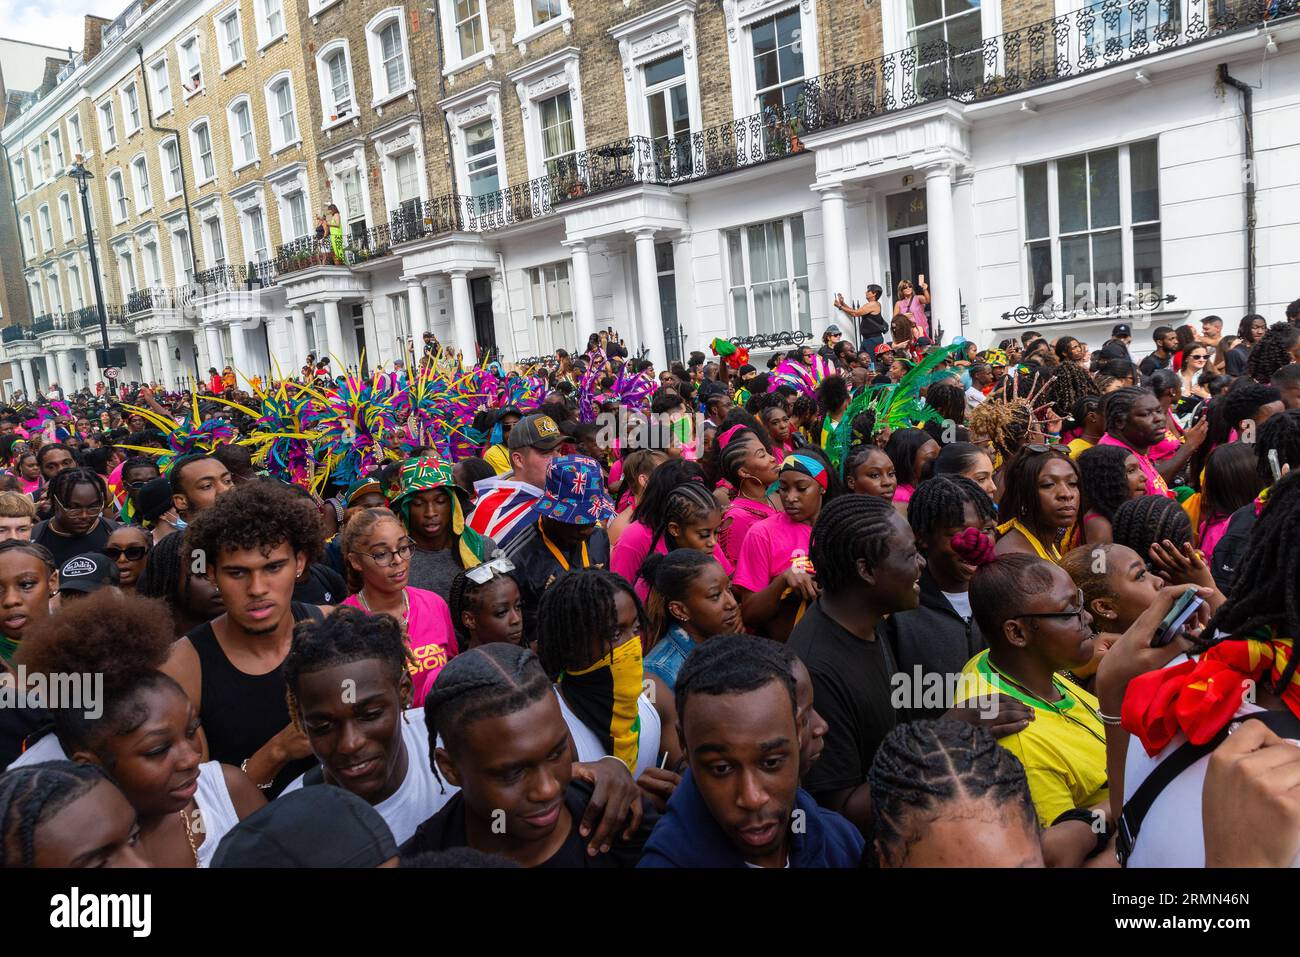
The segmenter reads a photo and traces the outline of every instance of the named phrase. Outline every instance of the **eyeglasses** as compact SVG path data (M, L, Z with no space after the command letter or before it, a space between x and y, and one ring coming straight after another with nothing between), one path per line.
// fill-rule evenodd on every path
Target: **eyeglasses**
M514 564L508 559L504 557L496 557L486 562L465 571L468 581L480 586L486 584L498 575L506 575L515 570Z
M1066 454L1060 445L1056 445L1035 443L1022 446L1022 450L1036 454L1054 453L1059 454Z
M1081 624L1086 608L1083 594L1080 590L1076 595L1079 606L1075 609L1054 612L1022 613L1013 617L1020 618L1052 618L1064 620L1075 619Z
M93 516L98 514L103 511L104 506L102 502L93 506L79 507L71 507L54 497L55 504L66 514L70 516L74 516L79 515L85 517Z
M1205 360L1209 357L1205 354L1193 354L1186 357L1190 360Z
M377 566L384 567L390 566L396 562L409 559L414 551L414 543L408 539L393 551L386 551L365 553Z
M103 554L116 563L124 556L129 561L138 561L146 557L149 551L148 547L139 545L123 548L112 546L108 546L103 549Z

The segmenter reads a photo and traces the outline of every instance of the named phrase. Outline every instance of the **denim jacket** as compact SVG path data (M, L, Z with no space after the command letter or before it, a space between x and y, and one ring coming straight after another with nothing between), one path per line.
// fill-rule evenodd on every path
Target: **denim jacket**
M654 675L662 680L671 691L675 691L676 678L684 662L697 645L680 625L674 624L646 656L642 666L646 675Z

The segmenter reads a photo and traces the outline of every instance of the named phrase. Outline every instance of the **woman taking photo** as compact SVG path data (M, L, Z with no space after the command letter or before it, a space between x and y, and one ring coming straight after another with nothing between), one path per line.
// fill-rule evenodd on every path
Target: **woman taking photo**
M914 328L915 332L912 338L928 338L928 327L925 310L931 300L929 289L924 274L920 274L917 281L920 291L919 295L911 280L902 279L897 285L893 317L903 316Z
M340 545L348 565L348 585L357 592L342 603L372 614L389 614L402 625L412 654L409 668L414 686L414 705L420 706L439 671L457 651L450 613L446 602L436 593L407 585L414 544L403 525L389 509L367 508L359 511L350 518L342 534Z
M997 555L1026 554L1059 564L1061 557L1059 542L1078 517L1080 497L1078 469L1059 446L1027 445L1021 449L1007 467L1005 488L1000 503L1000 516L1004 521L998 527Z
M1124 502L1145 495L1145 477L1135 456L1124 449L1112 446L1097 446L1084 452L1077 459L1080 481L1082 519L1071 538L1071 545L1110 543L1113 539L1112 525L1115 513Z

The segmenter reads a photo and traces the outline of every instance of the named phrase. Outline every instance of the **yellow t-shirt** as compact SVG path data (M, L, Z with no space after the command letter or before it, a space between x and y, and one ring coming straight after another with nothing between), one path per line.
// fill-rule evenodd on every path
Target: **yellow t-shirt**
M1078 437L1068 443L1068 454L1071 459L1077 460L1082 453L1095 446L1095 443L1090 442L1082 437Z
M507 450L504 442L491 446L484 454L484 460L493 467L497 475L501 475L512 470Z
M1065 697L1049 705L1026 694L1006 681L992 669L986 649L970 660L963 670L956 697L958 705L972 697L1004 693L1035 709L1035 718L1024 731L998 739L1000 744L1018 757L1024 767L1040 825L1047 828L1062 813L1073 808L1088 808L1109 800L1106 764L1105 729L1097 714L1098 702L1094 696L1061 676L1056 676L1056 687Z

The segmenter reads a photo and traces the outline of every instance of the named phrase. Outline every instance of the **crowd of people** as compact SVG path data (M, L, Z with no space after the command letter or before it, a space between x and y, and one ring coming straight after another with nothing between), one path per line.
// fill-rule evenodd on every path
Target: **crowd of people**
M148 386L42 397L0 408L0 863L4 867L538 867L1293 866L1300 849L1300 681L1291 630L1300 624L1300 456L1300 300L1277 323L1249 314L1228 337L1219 318L1151 331L1154 350L1135 363L1127 323L1099 348L1032 329L989 348L931 340L923 278L886 325L874 286L862 308L837 301L859 338L830 325L820 345L777 351L760 363L726 340L659 371L605 333L534 368L471 367L439 349L365 376L309 358L299 374L242 392L222 373L179 394Z

